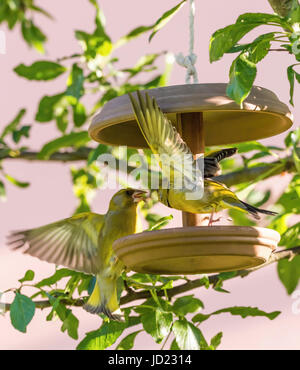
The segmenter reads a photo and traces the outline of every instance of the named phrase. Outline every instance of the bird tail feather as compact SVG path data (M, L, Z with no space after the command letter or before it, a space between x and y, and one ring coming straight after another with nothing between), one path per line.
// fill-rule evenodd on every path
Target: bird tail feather
M260 218L258 214L259 213L265 214L268 215L276 216L278 213L271 211L263 209L258 208L254 206L248 204L248 203L241 201L242 204L246 207L247 211L257 219L259 219Z
M87 312L94 314L98 314L102 313L106 315L109 319L117 321L122 321L122 317L118 302L117 295L117 280L112 278L104 277L97 276L96 284L92 293L87 302L83 307Z

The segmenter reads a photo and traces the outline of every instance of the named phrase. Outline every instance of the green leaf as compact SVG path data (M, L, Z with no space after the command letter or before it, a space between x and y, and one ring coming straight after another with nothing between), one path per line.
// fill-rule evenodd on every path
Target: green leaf
M13 301L10 308L10 316L11 322L14 327L15 328L21 332L26 333L26 329L28 325L31 321L34 315L35 311L35 305L31 299L17 292Z
M217 315L223 313L229 313L232 315L240 316L244 318L251 316L251 317L255 317L259 316L266 317L271 320L273 320L281 313L280 311L276 311L269 313L267 313L255 307L241 307L237 306L235 307L225 308L214 312L210 315Z
M136 65L132 68L130 68L122 70L124 72L126 72L130 74L130 78L131 78L142 72L151 71L153 71L153 67L151 68L148 67L153 65L153 64L159 56L160 56L164 53L157 53L155 54L148 54L141 57L138 61Z
M58 138L44 145L39 154L38 153L38 158L41 159L47 160L53 153L63 148L70 147L78 147L83 146L89 142L90 140L88 133L85 131L81 131L83 132L72 133Z
M78 331L79 321L74 314L70 311L72 310L67 310L66 318L63 320L63 324L61 328L62 332L64 332L67 330L69 336L74 339L77 340L78 338Z
M256 76L256 65L247 58L246 54L240 54L234 61L231 66L229 75L230 79L229 83L226 90L227 95L237 102L237 104L241 104L247 97L250 93Z
M281 239L279 245L281 246L285 246L286 248L290 248L294 247L298 245L300 241L300 222L290 227L282 234Z
M169 221L173 219L173 216L171 215L163 217L162 217L157 220L155 224L154 222L151 227L147 230L151 231L160 229L167 225L169 222ZM153 221L150 220L149 213L146 217L146 219L149 223ZM152 216L153 218L153 214L151 214Z
M285 287L287 292L289 295L293 293L297 287L299 282L300 276L300 256L295 256L290 262L288 259L284 259L279 261L277 267L279 277L281 281Z
M29 80L44 81L54 79L66 71L66 68L60 64L48 61L38 61L29 66L22 64L18 65L14 70L18 75L25 78Z
M29 4L28 7L30 9L34 10L34 11L42 14L48 18L52 20L54 20L53 16L45 10L35 5Z
M34 271L30 270L28 270L25 274L23 278L18 280L21 284L22 283L26 281L31 281L33 280L35 275Z
M26 109L21 109L18 113L16 117L6 126L2 132L0 139L3 140L7 135L8 134L16 130L19 124L26 112Z
M300 212L300 204L299 200L300 194L300 176L296 175L291 181L290 183L282 195L281 195L276 204L282 206L284 210L285 213L290 213L299 214Z
M235 24L230 25L224 28L217 30L211 37L209 50L210 56L210 63L219 60L225 53L230 52L233 47L248 33L255 28L261 25L268 24L275 24L279 26L285 26L288 24L282 20L279 16L263 13L245 13L238 18ZM238 51L241 49L237 49L234 51ZM244 49L242 46L242 50Z
M34 25L34 24L31 20L25 19L24 19L21 24L22 34L24 39L27 43L30 46L35 48L39 53L43 53L45 52L43 44L47 39L46 37L40 29Z
M125 323L121 322L112 321L110 322L105 322L98 330L87 333L85 338L77 345L77 350L103 350L109 347L114 344L119 337L123 332L126 326Z
M297 146L300 141L300 127L298 127L298 128L289 132L285 139L285 144L287 148L294 146Z
M156 22L153 27L153 31L151 34L149 38L149 42L150 42L157 32L165 26L173 17L185 4L186 2L186 0L181 1L181 2L171 9L165 12Z
M78 102L72 107L73 109L73 117L74 123L76 127L80 127L86 122L87 116L86 112L85 107L82 103Z
M300 157L297 151L297 150L296 146L294 146L292 154L296 169L298 173L299 175L300 173Z
M137 335L142 331L140 330L138 331L136 331L128 335L124 338L122 340L118 345L116 348L116 350L129 350L133 348L135 339Z
M220 59L226 53L243 37L254 28L258 25L255 24L234 24L226 27L222 29L217 30L212 36L210 40L209 51L210 61L211 63Z
M149 25L151 26L140 26L134 29L124 36L119 40L117 42L115 45L115 47L119 47L130 41L135 38L139 37L140 35L149 31L153 29L153 25Z
M282 312L276 311L269 313L267 313L255 307L244 307L234 306L236 307L231 307L222 309L206 315L202 314L201 313L194 316L192 320L193 322L197 322L201 323L205 321L214 315L218 315L224 313L230 313L231 315L240 316L243 318L249 317L258 317L256 316L266 317L271 320L273 320Z
M175 339L174 339L171 344L170 349L171 350L177 350L175 351L179 350L180 350L180 349Z
M223 338L223 334L224 333L220 332L218 334L211 339L210 346L211 347L214 349L218 349L216 348L221 344L222 336Z
M3 182L3 181L0 180L0 199L5 200L6 198L6 193L5 186Z
M276 216L271 222L268 227L276 231L280 234L282 234L288 229L287 222L290 215L285 213L284 214Z
M35 118L38 122L48 122L54 119L55 114L55 106L61 101L64 96L64 93L63 93L52 96L44 96L41 100L39 104L38 111Z
M95 59L97 55L107 56L111 53L112 49L112 44L110 40L110 39L105 36L100 36L96 34L89 34L83 31L75 31L75 36L82 46L86 57L88 60L93 59Z
M35 285L38 289L39 288L46 286L50 286L57 283L59 281L63 278L66 277L73 276L79 274L78 272L64 268L63 269L59 269L51 276L47 278L42 280Z
M247 49L249 56L249 60L254 63L256 64L262 60L268 53L271 45L271 41L275 39L274 38L275 33L271 32L273 33L269 33L261 35L257 38L249 45Z
M295 78L295 72L293 68L294 65L290 65L287 69L287 76L289 81L290 87L290 99L289 101L292 106L294 106L293 98L294 94L294 88L295 82L294 84Z
M75 31L75 36L80 42L83 48L85 55L88 59L95 59L99 55L103 56L107 56L111 53L112 49L112 44L110 39L105 30L105 18L103 13L98 4L95 0L89 0L95 6L96 10L96 15L95 20L96 28L93 34L89 34L83 31Z
M153 338L157 343L161 343L161 342L169 333L171 329L173 318L172 313L164 311L159 307L138 307L134 310L141 314L141 321L143 325L144 330L153 337Z
M254 206L259 208L269 200L271 195L271 192L272 191L268 190L265 192L261 192L254 189L248 194L247 198L247 202Z
M78 67L77 63L73 64L71 73L69 76L67 83L68 89L67 87L66 95L68 96L72 96L79 100L80 98L84 93L83 85L84 81L84 76L82 68Z
M291 11L292 7L295 2L294 0L283 1L273 0L269 0L269 4L270 4L274 11L274 12L283 17L289 16L288 15L290 11Z
M7 174L6 173L5 178L14 185L19 187L24 188L28 187L30 184L31 183L25 182L21 182L17 180L11 176Z
M56 125L59 131L63 133L65 133L68 126L69 121L68 118L68 109L66 108L62 110L61 115L60 113L57 117L56 115ZM60 105L58 102L58 106Z
M203 303L192 295L188 295L188 296L181 297L177 299L176 300L173 305L173 312L177 314L175 315L181 316L185 316L189 313L194 313L205 307L204 306Z
M235 146L237 147L239 155L240 154L245 153L256 150L263 151L269 151L267 147L260 143L256 141L249 141L251 142L237 143Z
M13 131L12 136L13 136L13 140L15 143L19 143L19 142L23 136L27 138L29 138L29 134L31 127L32 126L23 126L18 130Z
M65 306L65 305L60 302L63 297L63 296L55 298L50 294L46 293L52 306L52 310L48 316L47 317L47 321L53 320L52 319L55 312L58 317L62 322L61 332L62 331L63 332L67 331L68 335L75 340L78 339L78 328L79 322L77 318L73 315L72 311Z
M276 24L279 26L285 26L288 24L285 20L278 16L273 14L265 13L245 13L241 15L237 19L236 23L244 23L261 25L268 24Z
M209 319L212 316L209 314L205 314L199 313L193 317L192 320L195 323L201 323Z
M176 342L178 346L181 350L194 350L207 349L208 345L201 331L195 326L186 320L186 319L182 319L175 322L172 328L172 330L175 336Z

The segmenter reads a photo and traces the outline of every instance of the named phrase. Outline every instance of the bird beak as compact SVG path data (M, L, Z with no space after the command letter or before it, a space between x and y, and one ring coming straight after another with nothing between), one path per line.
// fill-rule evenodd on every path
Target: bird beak
M139 190L135 190L132 195L133 200L136 204L137 203L145 199L146 197L147 191Z

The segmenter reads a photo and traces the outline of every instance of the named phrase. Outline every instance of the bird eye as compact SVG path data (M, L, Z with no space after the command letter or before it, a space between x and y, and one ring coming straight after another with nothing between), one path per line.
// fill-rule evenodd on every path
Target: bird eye
M126 191L126 195L131 196L131 192L132 191L128 190Z

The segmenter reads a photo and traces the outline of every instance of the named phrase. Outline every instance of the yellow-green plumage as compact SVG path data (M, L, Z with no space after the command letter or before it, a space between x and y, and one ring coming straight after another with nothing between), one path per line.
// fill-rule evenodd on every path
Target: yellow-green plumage
M112 247L113 242L119 238L137 232L137 205L141 198L142 191L131 189L123 189L115 194L110 201L108 212L104 215L93 213L82 213L60 221L34 229L16 232L10 235L9 243L15 250L27 246L24 252L40 259L90 274L96 275L97 279L94 290L84 308L91 313L104 313L112 319L118 319L118 316L111 314L119 308L117 297L117 280L125 266L114 255Z
M181 137L172 124L159 108L155 99L150 97L148 93L145 93L145 99L139 91L137 91L137 101L130 93L129 95L134 113L139 127L147 143L159 162L163 175L169 180L168 189L163 188L158 191L160 201L167 206L183 211L191 213L213 213L224 209L233 208L250 214L259 220L258 212L273 215L276 213L256 208L242 201L229 189L224 185L209 178L218 174L220 168L218 163L223 159L237 153L237 148L230 148L213 151L205 155L204 160L204 167L201 174L201 168L193 158L191 150ZM190 166L184 167L182 164L187 155L191 158ZM190 198L191 192L197 196ZM183 184L180 187L175 185L178 178L177 184ZM168 166L164 166L164 161ZM168 160L168 157L174 160Z

